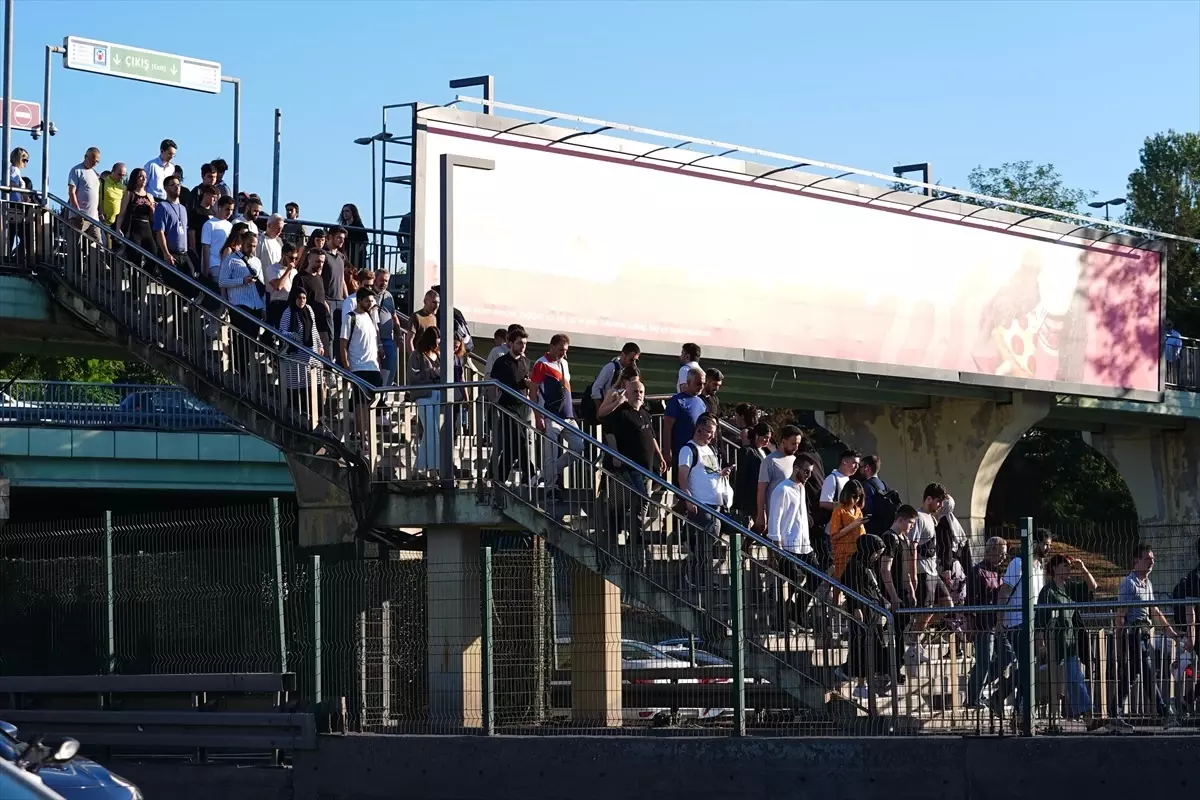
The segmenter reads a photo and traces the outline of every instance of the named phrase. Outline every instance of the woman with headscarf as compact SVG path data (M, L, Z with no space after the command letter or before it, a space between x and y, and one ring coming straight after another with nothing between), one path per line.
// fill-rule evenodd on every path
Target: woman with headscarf
M855 679L854 698L862 700L868 699L870 691L867 682L871 677L877 681L877 692L882 692L888 678L888 662L885 641L884 618L873 608L860 602L856 597L846 594L846 610L854 615L856 623L850 626L848 663L844 673ZM887 606L876 569L878 561L885 549L883 539L873 534L865 534L857 539L855 552L850 558L842 575L842 583L858 595L879 607Z
M935 542L939 573L950 597L955 606L966 603L966 582L972 566L971 554L967 535L954 514L955 505L953 497L947 494L936 516ZM960 615L946 617L947 626L957 630L961 627L962 620Z
M319 374L320 362L310 354L298 347L306 347L320 355L324 354L315 314L308 302L308 292L304 284L296 283L292 288L287 305L280 320L279 330L290 340L300 346L292 345L283 357L282 370L283 383L290 396L289 406L303 417L305 413L311 376Z

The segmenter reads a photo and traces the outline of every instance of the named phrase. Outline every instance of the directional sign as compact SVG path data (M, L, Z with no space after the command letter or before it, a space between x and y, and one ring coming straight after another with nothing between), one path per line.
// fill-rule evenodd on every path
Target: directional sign
M123 45L68 36L65 42L66 55L64 59L66 68L81 70L210 93L219 93L221 86L221 68L219 63Z
M30 101L12 100L9 104L10 125L13 129L24 130L31 130L39 128L41 123L41 108L39 103Z

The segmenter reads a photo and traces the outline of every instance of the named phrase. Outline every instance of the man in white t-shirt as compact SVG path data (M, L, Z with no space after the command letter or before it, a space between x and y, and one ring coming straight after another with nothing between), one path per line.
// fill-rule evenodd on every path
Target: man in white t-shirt
M832 563L832 554L831 533L829 529L829 519L834 509L838 507L841 494L847 483L857 472L861 456L858 452L848 448L840 454L837 467L825 476L818 499L818 503L824 519L823 541L817 545L827 569ZM818 519L815 524L820 524L822 520Z
M1028 652L1028 643L1021 634L1023 595L1021 583L1023 568L1022 558L1018 555L1011 560L1003 577L999 592L999 604L1005 608L1001 618L1001 624L1011 650L1017 657L1017 666L1011 670L1006 679L1002 671L999 690L989 698L989 704L997 715L1003 717L1003 705L1015 690L1018 701L1018 709L1024 701L1025 688L1027 677L1021 674ZM1035 531L1031 547L1032 562L1030 573L1031 595L1035 606L1045 584L1045 576L1043 566L1048 556L1053 539L1050 530L1039 529Z
M936 550L936 516L949 496L940 483L931 483L925 487L915 523L910 529L904 543L904 566L906 602L922 608L933 607L940 596L952 605L939 573ZM930 612L915 618L909 628L910 642L905 654L906 664L915 665L928 662L928 658L918 641L920 633L927 628L933 616Z
M219 275L221 264L221 257L220 253L232 228L231 218L234 202L232 198L227 196L220 199L215 208L214 215L207 220L202 227L200 241L202 253L202 260L214 282Z
M783 550L792 554L819 572L820 568L811 543L805 486L815 466L815 460L806 452L791 457L792 468L789 476L774 486L768 498L767 537ZM788 598L790 623L799 630L808 630L806 618L816 580L814 576L789 559L776 557L771 560L783 576L795 586ZM808 591L799 591L802 587Z
M701 354L701 349L699 345L694 343L686 343L682 346L679 360L681 365L678 373L677 384L677 392L683 392L687 384L689 372L693 369L701 370L698 360Z
M372 313L375 303L374 290L369 287L362 287L356 293L357 304L353 313L345 320L340 332L340 363L371 386L379 388L382 384L379 355L378 328ZM358 430L366 432L368 424L366 403L359 403L356 410Z
M732 498L726 496L730 467L721 467L719 454L713 444L717 429L717 418L704 412L697 420L692 439L680 449L677 465L677 484L703 506L685 500L685 510L690 524L681 525L681 538L691 555L692 563L689 578L696 589L713 588L714 565L713 560L714 543L720 537L721 527L719 518L712 513L712 509L723 512Z

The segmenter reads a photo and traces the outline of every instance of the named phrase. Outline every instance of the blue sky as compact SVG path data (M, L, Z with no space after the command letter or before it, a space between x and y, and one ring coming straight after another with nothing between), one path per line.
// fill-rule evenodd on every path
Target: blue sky
M449 100L448 78L493 72L501 100L700 136L886 172L896 163L931 160L939 183L962 186L971 167L1025 159L1056 164L1069 184L1109 197L1122 194L1145 136L1169 128L1200 131L1200 1L1171 2L691 3L319 2L315 0L182 3L16 0L14 96L40 101L44 45L72 34L215 60L243 81L242 186L270 200L273 108L284 110L281 201L297 200L306 218L331 219L344 202L355 202L367 217L371 206L370 155L351 140L378 131L382 103ZM102 148L104 166L120 159L135 167L156 155L162 137L176 139L189 185L198 181L201 162L232 153L232 98L228 87L217 97L62 69L59 59L54 70L51 190L62 195L67 171L91 144ZM14 143L31 150L30 177L40 182L40 148L24 132L14 132Z

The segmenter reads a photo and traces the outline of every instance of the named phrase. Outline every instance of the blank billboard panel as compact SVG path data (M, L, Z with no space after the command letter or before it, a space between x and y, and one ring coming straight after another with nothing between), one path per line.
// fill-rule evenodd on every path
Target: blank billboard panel
M472 322L488 328L519 322L529 329L566 332L604 343L632 340L663 352L689 341L756 360L896 375L957 374L976 383L1110 394L1159 390L1160 256L1152 251L1074 241L1055 242L1033 230L1002 231L996 224L954 220L802 192L800 186L683 169L623 155L426 121L421 136L419 193L423 258L415 276L418 291L438 282L439 158L447 153L493 160L494 171L457 170L454 180L455 303Z

